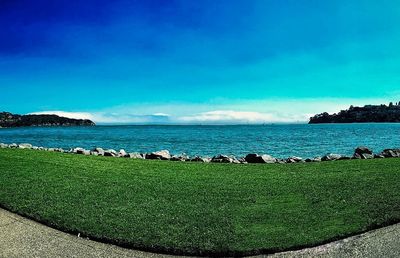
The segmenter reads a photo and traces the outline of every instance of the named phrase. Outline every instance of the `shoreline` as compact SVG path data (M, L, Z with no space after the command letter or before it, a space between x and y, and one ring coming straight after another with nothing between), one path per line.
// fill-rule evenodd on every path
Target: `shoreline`
M369 159L398 158L400 157L400 149L385 149L379 153L374 153L369 147L361 146L355 148L353 156L348 156L332 153L311 158L305 158L294 156L282 159L273 157L267 154L250 153L242 157L238 157L231 155L218 154L212 157L204 156L193 156L191 157L185 154L173 155L167 150L163 150L146 153L132 152L128 153L123 148L118 151L111 149L105 149L98 147L91 150L83 149L85 148L76 147L66 150L59 148L53 148L34 146L28 143L22 143L18 144L14 143L10 144L0 143L0 148L21 149L28 149L42 151L47 151L74 154L90 156L100 156L120 158L127 158L153 160L162 160L186 162L219 163L242 164L256 163L261 164L279 164L302 163L306 163L330 161L358 159L364 160Z

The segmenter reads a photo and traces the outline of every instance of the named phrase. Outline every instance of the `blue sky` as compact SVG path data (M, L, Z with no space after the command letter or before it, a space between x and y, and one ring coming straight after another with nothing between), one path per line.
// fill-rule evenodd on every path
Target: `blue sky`
M62 114L67 116L91 118L98 122L111 123L245 123L306 121L311 114L327 111L332 113L349 106L400 101L400 1L378 1L256 0L132 0L98 1L58 0L2 0L0 7L0 109L17 113L41 112Z

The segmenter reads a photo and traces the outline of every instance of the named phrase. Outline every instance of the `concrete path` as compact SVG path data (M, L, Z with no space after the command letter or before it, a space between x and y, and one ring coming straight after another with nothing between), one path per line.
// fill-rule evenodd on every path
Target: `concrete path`
M111 245L104 244L67 234L48 227L4 210L0 208L0 257L12 258L37 257L43 258L50 257L105 257L109 258L118 257L152 257L157 258L174 256L161 255L126 249ZM318 247L292 252L288 252L267 256L276 258L287 257L400 257L400 224L369 232L364 234Z

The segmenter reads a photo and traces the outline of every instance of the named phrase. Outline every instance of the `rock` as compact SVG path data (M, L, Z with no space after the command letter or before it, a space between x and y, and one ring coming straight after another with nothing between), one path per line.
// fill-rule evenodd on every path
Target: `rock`
M372 150L366 147L362 146L363 147L357 147L355 150L353 157L355 159L370 159L374 158Z
M365 153L361 155L362 157L362 159L373 159L374 157L374 155L372 154Z
M104 156L109 157L117 157L118 155L118 154L115 150L111 149L107 150L104 151Z
M244 157L241 158L237 160L241 163L239 164L248 164L248 163L245 159Z
M196 156L190 159L191 162L200 162L207 163L211 162L211 159L207 157L202 157Z
M78 154L84 154L85 150L85 149L78 147L79 148L74 148L72 151L73 153Z
M360 155L364 154L368 154L372 155L373 154L372 150L364 146L359 146L361 147L357 147L355 150L354 154L358 154Z
M97 156L104 156L104 151L105 153L104 149L100 148L96 147L98 148L94 148L91 152L93 153L97 153Z
M31 149L32 147L32 145L28 143L21 143L23 144L19 144L18 147L20 149Z
M129 158L129 154L123 149L121 149L118 154L118 157L122 157Z
M235 157L230 157L232 158L232 162L230 163L237 164L242 164L242 162Z
M248 163L276 163L277 160L271 156L269 155L263 155L253 154L249 154L243 159Z
M381 154L376 154L375 153L374 158L379 159L384 158L386 157Z
M8 148L9 146L9 145L2 143L0 143L0 148Z
M143 159L145 158L143 154L139 153L129 153L128 156L129 154L129 158L138 159Z
M382 151L381 155L382 155L386 158L391 158L400 157L400 149L386 149Z
M341 160L349 160L352 158L350 157L346 156L342 156L338 159Z
M322 157L316 157L312 159L314 163L315 162L321 162L322 161Z
M163 160L167 160L171 159L171 156L168 150L163 150L155 152L154 152L147 154L146 154L145 158L148 159L154 159Z
M330 154L323 156L321 160L324 161L332 161L339 160L342 156L338 154Z
M214 156L211 160L211 162L216 163L241 163L234 157L227 156L225 155L220 154L216 156Z
M300 157L299 157L294 156L290 157L286 159L286 163L294 163L303 162L303 159Z
M281 164L286 164L286 159L278 159L277 158L276 163Z
M304 161L308 163L313 162L321 162L321 157L317 157L313 158L308 158Z
M35 146L32 146L32 149L35 150L39 150L39 147Z
M173 161L186 161L190 159L186 154L181 154L183 155L176 155L172 156L170 160Z
M94 152L92 149L90 152L90 155L95 156L99 156L99 153L98 152Z
M18 145L15 143L13 143L9 145L9 148L18 148Z
M362 154L355 153L353 157L355 159L373 159L374 157L374 155L366 153Z

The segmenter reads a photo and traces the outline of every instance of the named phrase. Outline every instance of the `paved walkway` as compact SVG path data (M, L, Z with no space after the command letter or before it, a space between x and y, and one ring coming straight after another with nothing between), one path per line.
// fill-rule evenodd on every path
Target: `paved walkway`
M49 257L105 257L109 258L118 257L152 257L157 258L174 256L161 255L126 249L111 245L104 244L70 235L56 230L22 217L4 210L0 208L0 257L12 258L36 257L44 258ZM284 257L396 257L400 257L400 224L373 231L357 236L318 247L293 252L289 252L272 255L271 257L279 258Z

